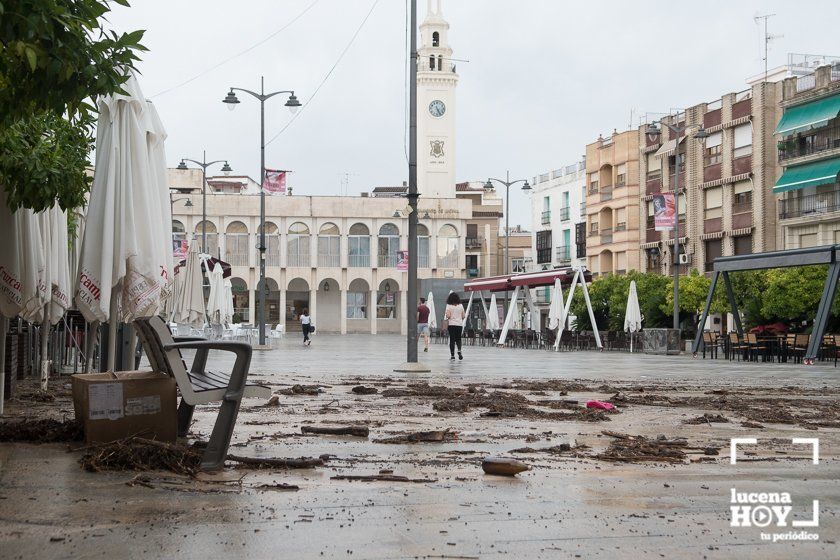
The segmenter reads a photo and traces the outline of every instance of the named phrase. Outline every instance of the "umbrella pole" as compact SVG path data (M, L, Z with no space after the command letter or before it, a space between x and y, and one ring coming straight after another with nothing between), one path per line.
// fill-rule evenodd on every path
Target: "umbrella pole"
M49 304L44 306L44 319L41 324L40 357L40 367L41 389L45 392L48 388L49 372L48 343L50 327L49 316Z
M115 369L116 345L118 318L117 292L113 291L111 297L109 316L109 328L107 366L106 371L113 373Z
M0 415L4 414L5 384L5 370L7 337L8 323L8 319L4 316L0 316L0 346L0 372Z

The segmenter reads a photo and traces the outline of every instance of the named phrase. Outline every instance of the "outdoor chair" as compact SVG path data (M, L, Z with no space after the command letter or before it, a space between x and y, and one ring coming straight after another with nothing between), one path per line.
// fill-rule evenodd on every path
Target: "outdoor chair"
M748 355L750 361L757 361L760 356L762 361L767 361L770 347L766 342L758 340L757 335L753 333L748 333L746 336L746 340Z
M810 338L809 334L795 334L793 344L790 349L790 353L794 358L796 362L801 362L806 353Z
M736 332L729 333L729 353L728 357L730 361L736 356L737 356L739 362L748 350L748 345L742 342Z
M819 355L821 360L827 360L833 357L836 362L836 343L834 335L824 335L820 349Z
M156 371L171 375L175 380L181 395L181 401L177 411L178 437L186 437L196 405L218 401L222 403L201 463L202 470L215 470L222 467L226 458L242 397L270 397L272 391L268 386L246 384L252 350L248 344L237 342L173 338L163 321L156 317L135 320L134 325L152 368ZM236 357L231 373L206 370L207 358L210 350L220 350L234 353ZM181 354L182 349L196 350L192 366L188 372Z
M706 352L708 350L712 359L717 359L719 349L724 348L724 344L725 340L716 331L705 331L703 334L703 344L702 355L705 360Z

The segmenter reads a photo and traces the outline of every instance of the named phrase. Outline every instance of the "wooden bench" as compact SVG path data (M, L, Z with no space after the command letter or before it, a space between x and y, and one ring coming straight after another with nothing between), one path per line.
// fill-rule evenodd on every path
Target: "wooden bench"
M252 351L251 346L245 343L228 341L212 341L191 337L174 338L164 321L158 317L135 320L134 326L153 370L171 375L176 381L181 397L177 415L179 437L187 436L195 405L218 401L222 403L200 466L205 470L216 470L224 465L242 397L258 397L269 398L272 390L267 386L248 384L247 379ZM207 359L210 349L235 353L235 361L231 373L207 370ZM180 350L196 350L195 356L191 367L188 372Z

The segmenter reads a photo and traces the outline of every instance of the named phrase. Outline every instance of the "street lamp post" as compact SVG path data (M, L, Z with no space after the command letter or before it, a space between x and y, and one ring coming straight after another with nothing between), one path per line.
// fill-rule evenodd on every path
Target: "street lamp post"
M691 129L697 127L698 129L694 136L702 145L709 135L702 125L679 126L679 113L674 119L676 126L664 121L653 121L646 127L646 134L652 138L660 137L661 131L656 124L660 124L666 127L673 133L675 140L674 152L675 164L674 184L673 186L675 206L675 217L674 244L672 264L673 272L673 329L680 330L679 317L679 259L680 251L679 228L679 152L680 136L686 133Z
M511 186L521 182L523 183L522 190L526 192L531 190L531 186L526 179L510 180L510 174L507 170L506 180L492 178L488 178L484 186L485 190L490 191L494 190L493 181L505 186L506 190L506 201L504 210L505 214L505 231L504 274L509 275L509 239L510 231L509 227L510 207L510 202L509 195ZM504 304L507 308L507 289L505 292Z
M265 255L266 248L265 237L265 193L264 189L265 173L265 113L264 109L265 101L274 96L286 93L290 94L285 105L294 114L302 106L293 90L283 90L266 94L264 88L264 77L261 77L261 88L259 93L247 89L231 87L223 102L228 105L228 109L232 111L240 102L234 91L239 91L249 94L260 101L260 159L261 163L260 178L260 233L258 249L260 254L260 279L257 290L258 298L258 304L259 346L265 346Z
M206 149L202 155L202 161L198 161L190 158L182 158L177 168L179 170L188 170L186 162L194 163L202 168L202 253L207 253L206 238L206 171L208 167L218 163L224 163L221 169L225 174L229 174L232 170L227 161L223 160L206 161Z

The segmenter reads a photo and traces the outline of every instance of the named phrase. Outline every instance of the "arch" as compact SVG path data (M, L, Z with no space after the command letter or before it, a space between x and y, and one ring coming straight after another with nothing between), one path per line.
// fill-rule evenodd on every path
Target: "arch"
M301 222L294 222L289 226L288 233L291 234L306 235L310 233L309 227L305 223Z
M317 242L318 267L340 267L340 240L339 229L333 222L326 222L320 227Z
M429 58L429 62L430 68L431 70L435 70L435 56L433 55L432 54Z
M599 180L600 186L602 189L605 185L608 187L613 185L613 166L610 164L605 164L600 167L599 172Z
M380 227L379 232L379 236L399 236L399 229L395 224L391 223L385 223Z
M368 283L365 279L361 278L356 278L350 282L348 289L349 292L367 292L371 290Z
M363 223L356 223L351 226L349 230L349 235L370 235L369 229L367 225Z
M605 250L600 253L598 257L599 261L599 268L600 274L605 274L613 272L613 252L609 250Z
M235 292L240 291L240 292L248 290L248 285L246 280L242 278L238 277L231 277L232 292Z
M233 221L228 224L226 228L226 234L247 234L248 232L247 226L241 221Z
M420 236L427 236L429 235L429 231L427 227L426 226L422 224L418 224L417 227L417 235Z
M172 223L172 231L175 233L185 233L185 227L181 221L177 220L173 220Z
M278 283L275 279L270 277L266 277L266 285L269 291L271 292L275 292L279 291L279 287Z
M310 307L310 288L309 283L305 279L297 277L290 280L288 284L288 289L286 293L286 307L284 311L284 316L288 333L293 329L300 330L300 315L304 308Z
M429 248L430 244L429 230L424 224L417 224L417 248L418 268L430 268Z
M458 237L458 232L454 225L450 224L445 224L440 227L438 232L438 236L447 237Z
M302 278L297 277L290 280L288 284L288 291L294 291L307 292L310 290L308 281Z
M208 234L213 233L217 233L217 229L215 224L207 219L206 224L206 231ZM202 234L202 224L206 222L200 220L195 227L195 233Z
M340 235L339 229L337 225L331 222L327 222L322 224L319 230L319 235Z
M438 70L441 71L443 70L443 59L442 55L438 55Z
M378 289L381 291L386 291L386 285L391 292L400 292L400 285L399 281L393 278L386 278L380 281Z
M234 314L233 319L233 323L249 322L249 310L250 292L246 280L238 277L231 277L231 288L233 299Z
M352 280L349 286L347 296L347 304L345 312L348 320L357 319L366 319L369 317L368 313L369 285L365 279L359 278Z
M398 315L397 311L399 306L399 283L395 280L391 278L386 278L381 281L377 290L376 313L377 319L397 319Z
M606 230L610 231L613 227L613 217L614 213L611 207L607 206L607 207L602 208L598 214L599 227L602 232Z
M265 221L266 247L266 266L275 267L280 267L280 231L276 223L269 221ZM262 226L258 224L257 231L258 236L262 231Z
M438 31L434 31L432 34L432 46L437 48L440 44L440 36Z
M270 221L265 221L265 231L266 235L271 235L279 233L279 228L275 223ZM258 224L257 230L257 234L262 233L262 226Z

